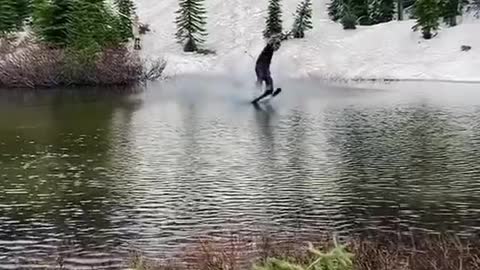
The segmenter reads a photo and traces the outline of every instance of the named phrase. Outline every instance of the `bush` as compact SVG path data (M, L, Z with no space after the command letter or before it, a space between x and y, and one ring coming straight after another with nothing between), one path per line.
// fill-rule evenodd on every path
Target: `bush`
M211 270L252 270L252 263L259 270L348 270L352 269L359 270L474 270L480 269L480 238L470 236L461 239L453 235L434 235L412 232L408 234L379 232L377 229L351 237L348 243L348 249L331 242L332 237L322 234L296 234L293 238L283 235L273 235L269 234L251 237L228 237L192 243L178 253L162 258L149 259L136 251L137 256L131 258L131 269L140 270L188 270L192 269ZM312 241L317 248L306 248L305 241ZM318 250L325 250L330 252L324 253Z
M310 244L309 251L314 255L311 260L312 261L303 264L299 264L291 262L287 259L269 258L263 265L254 267L254 270L324 270L353 270L353 254L346 251L344 246L340 246L335 243L335 247L328 252L324 253L316 249Z
M39 47L29 47L17 52L9 54L2 60L0 60L0 86L12 88L29 88L54 86L59 84L62 66L61 62L64 56L62 50L51 50Z
M89 51L78 51L63 49L50 49L44 46L38 45L31 45L26 48L5 56L3 60L0 60L0 86L11 88L47 88L59 86L84 85L130 85L148 80L154 80L159 78L165 67L165 62L159 60L154 62L148 67L136 54L129 52L125 47L106 49L96 54L93 58Z

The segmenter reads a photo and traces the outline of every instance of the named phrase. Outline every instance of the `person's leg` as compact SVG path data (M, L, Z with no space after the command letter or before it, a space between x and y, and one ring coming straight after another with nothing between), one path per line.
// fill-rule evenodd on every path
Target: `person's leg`
M269 73L265 79L266 87L266 91L267 93L272 94L273 92L274 87L273 82L273 80Z
M256 78L256 84L255 82L256 88L261 89L262 87L263 82L262 77L261 68L260 70L259 66L256 66L255 70Z
M263 79L263 82L264 80L266 84L266 88L262 95L255 99L252 103L256 103L262 99L268 96L273 94L273 81L271 77L269 76Z
M257 89L261 89L262 87L262 83L264 82L260 79L258 77L255 83L255 85Z
M265 97L273 94L273 81L269 72L268 68L263 67L261 66L257 66L255 70L256 71L257 79L257 83L260 83L260 87L264 80L265 81L266 87L266 88L262 95L254 100L252 103L256 103Z
M271 95L271 93L267 91L266 90L263 94L254 100L253 99L252 103L256 103L262 99L269 95Z

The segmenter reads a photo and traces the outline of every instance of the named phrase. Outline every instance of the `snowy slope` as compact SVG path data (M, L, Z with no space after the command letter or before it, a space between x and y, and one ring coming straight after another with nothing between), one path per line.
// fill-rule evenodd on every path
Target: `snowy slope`
M344 31L339 24L330 21L326 13L326 0L315 0L313 5L314 27L303 40L290 40L284 43L279 51L275 54L272 64L273 75L278 78L314 76L313 77L342 79L363 78L419 79L480 81L480 35L476 34L480 28L480 21L470 20L452 28L441 29L438 36L431 40L427 41L420 38L420 33L410 31L414 21L391 22L373 26L361 27L353 31ZM146 57L163 57L169 62L165 71L167 76L189 73L202 73L225 74L238 78L252 78L255 58L263 47L262 33L268 0L206 0L205 4L208 12L207 28L208 32L206 47L215 50L218 54L207 56L182 53L181 47L174 39L175 28L174 19L178 4L177 0L136 0L141 21L150 24L152 31L143 38L144 53ZM282 0L284 27L290 29L293 19L293 13L300 0ZM460 45L471 45L473 50L467 52L460 52Z

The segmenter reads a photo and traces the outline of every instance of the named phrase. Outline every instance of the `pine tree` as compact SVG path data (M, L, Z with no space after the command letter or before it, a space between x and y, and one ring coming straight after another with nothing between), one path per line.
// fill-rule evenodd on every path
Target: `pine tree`
M353 19L358 20L359 25L368 25L391 21L395 12L395 7L394 0L332 0L328 7L328 14L333 21L341 20L345 22L345 25L348 25L347 29L352 29L352 24L357 22L353 22Z
M17 0L0 0L0 37L3 36L7 35L7 34L16 30L17 15L15 7L15 1Z
M184 44L183 50L186 52L191 52L198 51L198 45L204 42L203 37L207 35L205 28L206 22L206 11L203 6L203 0L180 0L179 4L180 8L176 12L177 16L175 21L177 25L176 37L179 43Z
M15 3L15 8L17 16L17 18L16 23L19 28L22 26L25 20L31 13L31 4L32 6L31 0L16 0Z
M372 22L369 15L369 6L368 1L370 0L349 0L347 4L350 12L352 16L357 18L359 24L362 25L370 25L373 23Z
M114 15L112 11L108 8L103 0L83 0L77 2L72 11L66 28L67 30L67 36L68 46L80 50L84 50L99 51L104 48L109 47L116 47L122 41L122 30L120 18Z
M343 12L342 7L343 9L344 1L342 0L332 0L328 6L328 14L330 18L334 21L337 21L341 19L342 17Z
M351 12L350 11L348 7L344 4L342 8L342 12L341 23L343 27L343 29L347 30L351 30L356 29L357 17Z
M135 12L135 7L132 1L133 0L115 0L116 5L120 14L120 29L122 37L124 41L128 40L129 38L133 38L132 25L133 16Z
M373 24L370 14L371 8L370 1L383 1L381 0L332 0L328 7L328 13L331 19L335 21L341 20L344 21L348 21L347 25L352 26L352 19L358 20L359 24L364 25L369 25ZM350 26L348 29L352 29Z
M480 17L480 0L472 0L468 8L467 7L467 11L473 11L474 14L477 18Z
M394 0L371 0L369 4L369 10L368 12L370 17L370 21L374 24L386 22L390 21L393 19L394 11Z
M350 6L350 1L348 0L332 0L328 7L328 13L330 17L333 21L340 21L343 27L343 29L356 29L357 20L357 16L352 12L352 8Z
M446 23L450 26L456 26L457 24L456 18L457 16L462 14L463 8L469 3L468 0L444 0L442 1L441 2L442 16L443 18L445 23Z
M404 11L404 5L403 0L396 0L397 15L397 19L400 21L403 20L404 14L403 15Z
M283 28L282 27L282 20L281 18L282 12L280 4L280 0L269 0L268 13L268 15L266 19L266 27L263 33L264 37L268 38L274 35L282 33Z
M432 38L432 32L438 30L439 24L439 20L441 13L439 6L438 0L417 0L414 5L414 14L417 19L417 23L413 27L414 32L420 28L421 28L423 38L428 39Z
M73 10L73 0L54 0L50 1L42 0L35 0L34 3L33 24L34 28L41 40L51 45L62 47L66 46L67 42L67 24L69 23L71 14ZM84 0L76 2L81 4Z
M303 33L308 30L313 28L311 19L312 17L312 6L311 0L305 0L299 4L296 11L296 16L294 22L292 31L294 38L304 38L305 34Z

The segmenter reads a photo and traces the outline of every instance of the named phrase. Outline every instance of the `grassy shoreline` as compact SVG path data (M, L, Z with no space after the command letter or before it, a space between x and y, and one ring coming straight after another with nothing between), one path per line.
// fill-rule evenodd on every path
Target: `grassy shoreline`
M275 237L265 236L255 239L249 239L234 237L230 239L215 240L207 238L198 241L173 258L158 260L154 258L147 258L140 253L133 254L130 260L130 269L139 270L293 270L449 270L467 270L480 269L480 239L462 238L452 235L412 235L376 235L357 237L342 241L336 241L334 237L324 235L306 238L299 238L276 241Z

